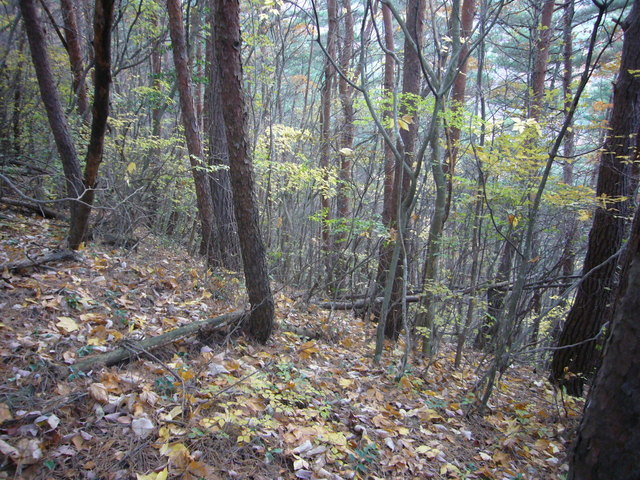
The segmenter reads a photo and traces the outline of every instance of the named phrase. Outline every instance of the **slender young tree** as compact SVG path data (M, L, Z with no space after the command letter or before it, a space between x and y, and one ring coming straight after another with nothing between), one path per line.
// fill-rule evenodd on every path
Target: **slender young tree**
M223 108L229 154L230 172L234 206L237 223L247 291L252 310L249 318L248 331L250 336L260 342L265 343L271 335L274 321L274 303L269 281L264 243L260 231L257 201L254 184L254 173L247 140L247 115L243 90L243 77L241 57L240 17L238 0L216 0L215 11L215 27L216 51L221 77Z
M81 45L80 40L80 33L78 27L76 8L74 0L61 0L60 4L64 25L65 40L73 77L73 89L75 93L78 112L87 124L90 122L91 115L87 93Z
M613 104L606 141L601 154L596 192L599 203L589 235L587 251L583 267L583 275L589 273L578 288L573 306L569 312L558 344L561 348L555 351L553 356L551 378L554 383L566 387L568 394L581 396L586 378L592 375L598 361L598 342L594 340L608 317L617 263L617 255L622 243L633 190L632 166L636 157L637 137L640 126L640 77L637 73L640 69L640 14L639 1L635 0L631 12L623 23L624 37L620 69L614 87Z
M214 232L214 218L211 191L204 163L204 152L194 99L182 11L182 3L178 0L167 0L167 9L169 17L169 26L180 101L182 119L195 188L198 212L200 218L205 255L209 263L215 265L217 259L214 253L215 245L212 236Z
M337 47L336 43L337 29L337 7L336 0L327 0L328 19L327 42L326 48L327 56L324 67L324 83L321 94L321 127L320 168L324 170L325 181L328 181L331 152L331 121L332 99L336 73L332 61L336 56ZM327 194L321 193L321 225L322 247L328 283L332 283L332 272L334 266L330 254L333 248L331 240L331 234L329 226L329 221L331 217L331 202Z
M70 207L71 214L70 227L67 243L71 249L78 249L84 240L88 229L89 217L94 199L99 166L102 158L109 107L109 95L111 80L111 34L113 19L113 0L99 0L95 2L94 17L94 37L93 42L95 69L93 112L90 137L86 155L84 175L82 173L78 156L56 88L46 48L46 41L36 8L33 0L23 0L20 5L42 99L61 160L67 185L67 195L71 198Z

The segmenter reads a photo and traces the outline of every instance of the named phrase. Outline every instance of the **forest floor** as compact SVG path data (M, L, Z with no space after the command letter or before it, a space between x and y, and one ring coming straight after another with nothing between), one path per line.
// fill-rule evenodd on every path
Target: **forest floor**
M395 381L395 367L402 356L402 344L388 346L383 359L384 368L371 366L375 324L298 304L282 290L277 293L277 327L266 347L247 341L236 329L183 340L113 367L99 367L85 375L68 369L82 357L114 348L128 339L154 336L194 321L212 317L243 307L241 277L211 275L194 259L150 237L133 252L97 244L80 251L82 259L15 271L0 271L0 453L0 479L284 479L388 479L399 478L472 479L562 479L566 470L565 455L582 411L582 403L557 397L541 374L525 366L510 367L496 386L488 414L466 414L478 376L478 355L470 354L459 370L454 369L451 352L445 346L430 365L415 361L403 379ZM0 265L53 251L63 243L64 225L0 208Z

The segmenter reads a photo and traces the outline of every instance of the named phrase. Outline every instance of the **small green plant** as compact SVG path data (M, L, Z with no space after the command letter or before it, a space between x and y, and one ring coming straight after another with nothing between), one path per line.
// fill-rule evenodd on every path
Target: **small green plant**
M372 443L369 443L361 448L356 449L353 454L349 454L349 461L353 466L354 471L359 474L365 474L376 460L379 454L376 444Z
M175 386L173 382L173 377L163 376L156 379L154 385L154 389L158 394L167 396L173 394L176 390Z

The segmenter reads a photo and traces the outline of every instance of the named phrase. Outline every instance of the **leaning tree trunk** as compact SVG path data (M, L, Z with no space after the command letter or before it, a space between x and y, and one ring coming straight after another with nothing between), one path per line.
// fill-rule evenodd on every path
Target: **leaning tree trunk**
M596 209L583 268L583 275L597 267L579 286L574 304L569 312L558 346L576 345L556 350L553 356L551 378L554 383L566 387L568 393L577 396L582 394L585 378L593 374L598 362L597 341L591 340L597 335L607 318L611 300L617 261L615 256L622 244L625 226L625 216L631 207L629 198L633 195L632 189L631 166L636 158L637 136L640 126L640 77L637 73L640 69L640 9L636 0L629 16L623 23L624 37L620 70L614 88L613 105L608 133L601 157L597 187L597 196L601 204Z
M570 461L568 480L598 480L621 479L631 480L640 478L640 463L637 458L640 447L640 377L638 373L640 360L640 215L636 212L628 247L630 265L623 279L626 288L621 290L616 305L616 314L612 323L611 335L604 352L604 358L588 400ZM634 11L640 2L636 1Z
M175 68L183 123L185 131L185 135L194 182L198 211L202 228L203 244L208 264L215 264L216 259L213 253L214 243L211 238L214 230L211 192L203 162L204 153L194 100L187 49L186 37L180 0L167 0L167 7Z
M71 249L78 249L84 240L87 228L97 180L98 167L101 161L109 106L109 89L111 80L110 67L110 45L113 8L113 0L100 0L96 2L94 17L95 85L93 115L90 139L87 152L84 179L77 154L55 84L46 48L45 36L33 0L22 0L20 5L41 95L65 175L68 196L72 199L70 203L70 227L67 243Z
M229 154L230 172L235 212L244 267L245 281L252 310L249 320L248 331L250 336L263 343L268 340L273 329L274 303L269 282L264 244L260 232L257 201L254 189L254 174L246 134L247 117L242 82L241 44L238 0L217 0L215 8L215 18L216 52L220 69L222 84L223 111Z

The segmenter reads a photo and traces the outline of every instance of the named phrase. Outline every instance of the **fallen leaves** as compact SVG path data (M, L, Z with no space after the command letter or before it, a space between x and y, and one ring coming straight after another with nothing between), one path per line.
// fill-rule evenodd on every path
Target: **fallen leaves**
M133 333L155 335L221 310L226 312L231 305L218 303L202 283L202 271L193 267L193 261L152 262L133 255L126 259L90 248L86 249L87 264L52 273L36 273L31 277L12 276L11 316L0 324L4 344L0 345L11 370L6 384L13 396L0 402L0 452L14 464L52 471L51 477L82 478L87 471L104 479L118 471L141 480L168 480L172 478L303 478L307 479L388 478L512 478L557 478L562 469L568 418L555 425L549 406L553 399L542 381L525 368L508 372L498 386L491 415L481 418L467 417L464 410L476 380L474 366L455 372L447 349L427 370L425 365L416 365L414 371L395 381L395 371L372 368L370 355L374 324L336 315L328 320L321 311L297 308L292 295L276 298L281 326L269 346L255 346L235 337L226 345L187 340L160 353L162 363L148 357L117 368L61 379L52 386L42 380L48 378L41 361L68 366L92 351L110 348ZM28 388L47 395L29 397L23 406L15 407L16 394ZM388 353L392 365L403 349L397 348ZM294 332L319 332L317 339ZM571 411L580 409L580 405L567 404ZM218 288L228 281L216 278Z

